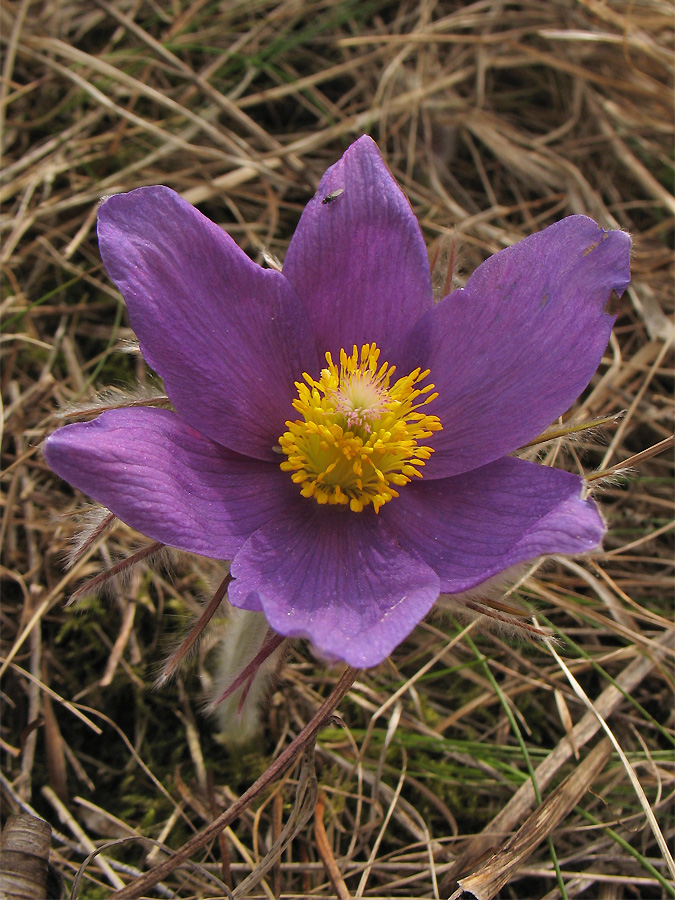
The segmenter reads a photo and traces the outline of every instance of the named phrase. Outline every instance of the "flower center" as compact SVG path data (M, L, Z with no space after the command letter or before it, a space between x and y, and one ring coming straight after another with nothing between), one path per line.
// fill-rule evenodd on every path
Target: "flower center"
M419 411L439 395L433 392L434 385L417 386L429 376L429 371L417 369L392 383L395 367L385 362L378 366L380 351L375 344L364 344L360 350L354 345L351 356L341 349L339 369L330 353L326 353L327 367L322 370L318 380L303 372L304 382L296 382L298 397L292 405L303 418L286 422L288 430L280 437L279 444L287 458L281 463L281 470L292 472L291 479L301 486L302 496L314 498L319 504L348 505L353 512L360 512L371 503L377 513L381 506L398 495L396 488L405 485L414 477L422 477L419 470L434 450L419 443L443 428L439 418Z

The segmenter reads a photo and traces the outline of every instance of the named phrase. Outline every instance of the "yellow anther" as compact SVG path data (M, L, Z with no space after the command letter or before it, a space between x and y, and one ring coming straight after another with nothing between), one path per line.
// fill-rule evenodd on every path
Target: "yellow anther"
M328 352L325 356L327 364L316 381L309 373L303 373L304 383L296 382L298 396L292 406L303 418L285 423L288 429L278 441L285 458L280 469L290 472L292 481L300 485L302 497L312 497L320 504L349 506L350 511L360 512L371 503L376 513L387 502L399 495L395 487L402 487L414 477L423 477L419 469L433 452L432 448L419 443L443 428L439 418L419 410L437 398L433 384L419 386L430 373L419 368L391 384L395 367L385 362L378 366L380 351L375 344L365 344L359 349L355 345L350 355L341 348L339 369Z

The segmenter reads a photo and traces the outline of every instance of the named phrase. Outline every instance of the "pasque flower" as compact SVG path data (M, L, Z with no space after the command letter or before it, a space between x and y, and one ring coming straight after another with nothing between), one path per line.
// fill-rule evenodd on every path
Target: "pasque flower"
M579 476L509 456L565 412L592 378L607 344L614 317L605 309L612 290L622 292L629 280L629 236L619 231L606 232L585 216L571 216L492 256L475 271L464 287L434 304L427 254L418 222L370 137L361 137L327 173L303 213L280 272L254 264L224 231L166 187L147 187L106 199L99 210L98 239L105 268L122 292L145 359L162 378L174 409L133 408L109 410L92 421L62 427L46 441L45 456L52 469L140 532L171 546L231 562L229 597L234 607L261 612L279 635L308 637L322 653L364 668L381 662L429 611L441 592L458 595L519 563L547 554L579 554L597 547L604 533L603 520Z

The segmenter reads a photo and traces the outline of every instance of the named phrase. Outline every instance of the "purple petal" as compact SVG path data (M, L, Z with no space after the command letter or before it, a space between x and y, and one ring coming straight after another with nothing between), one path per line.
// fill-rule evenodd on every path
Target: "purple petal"
M293 411L290 404L296 395L294 383L306 371L317 371L318 363L305 313L292 288L279 272L264 269L252 262L224 231L169 189L158 185L111 197L100 207L98 230L100 251L107 270L124 296L145 359L164 378L168 394L181 416L204 434L235 451L262 459L273 459L272 450Z
M350 351L352 346L374 341L386 352L404 336L413 324L433 303L428 257L419 225L408 202L383 161L376 144L365 135L351 145L340 160L325 172L315 196L306 207L286 254L283 271L306 305L320 356L328 349L335 356L342 347Z
M431 608L439 593L439 578L425 563L403 550L375 514L367 511L359 514L319 507L311 501L301 500L283 516L265 525L254 534L234 559L231 569L235 579L228 592L233 605L246 609L262 607L270 626L281 635L308 637L320 652L358 667L377 665L404 639Z
M419 366L431 369L430 378L440 395L429 410L440 418L444 428L429 441L436 451L425 469L426 478L439 478L472 469L505 455L538 435L570 406L586 386L600 363L615 317L605 311L612 289L620 294L629 282L629 236L621 231L605 232L587 217L571 216L491 257L476 270L462 290L454 291L417 323L405 341L403 355L397 355L400 372Z
M109 509L125 523L154 539L181 549L220 559L230 559L252 532L282 511L297 495L297 489L277 465L239 456L212 442L169 411L140 408L107 411L94 421L69 425L57 431L47 439L44 450L47 463L61 477Z
M418 482L402 488L399 498L386 505L380 514L396 535L400 544L423 559L440 577L442 591L456 593L469 589L511 566L543 555L584 553L598 546L606 529L594 501L581 499L582 479L570 473L514 458L505 458L476 470L446 479Z

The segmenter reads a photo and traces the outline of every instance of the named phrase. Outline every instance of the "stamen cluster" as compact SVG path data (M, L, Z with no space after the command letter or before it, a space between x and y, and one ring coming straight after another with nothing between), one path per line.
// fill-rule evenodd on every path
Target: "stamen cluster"
M438 397L433 384L418 386L429 376L429 371L418 368L391 384L395 366L384 363L378 366L380 351L374 343L353 348L351 355L341 349L339 369L330 353L326 353L327 367L322 370L318 380L303 372L304 382L296 382L298 397L292 404L303 419L286 422L288 430L280 437L279 444L287 459L281 463L282 470L292 472L291 479L301 486L301 495L315 499L319 504L348 505L353 512L360 512L371 503L377 513L383 504L398 496L397 488L422 475L419 470L432 453L432 448L419 443L443 428L438 417L418 411Z

